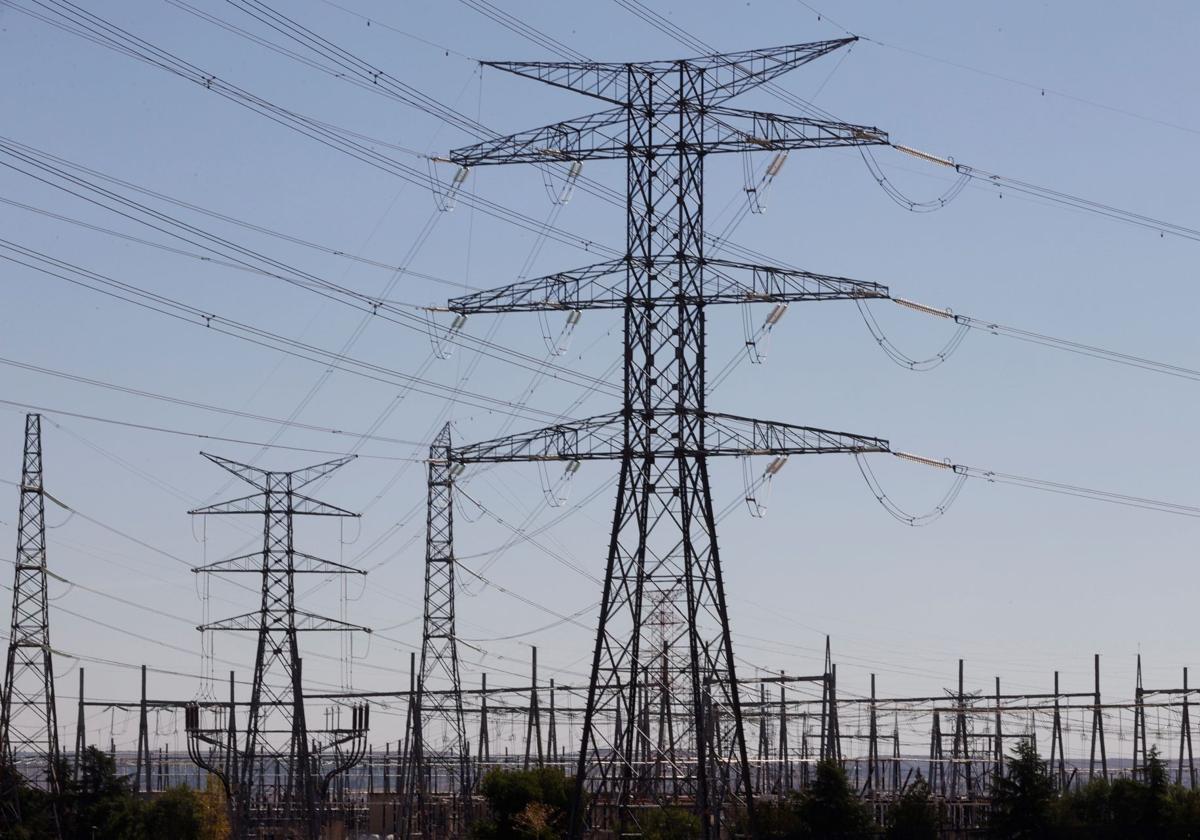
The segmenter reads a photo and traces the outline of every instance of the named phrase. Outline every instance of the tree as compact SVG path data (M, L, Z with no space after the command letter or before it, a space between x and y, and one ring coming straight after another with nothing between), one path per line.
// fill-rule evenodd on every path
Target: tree
M200 840L230 840L231 830L227 798L222 785L215 776L209 774L206 780L206 789L200 796L201 820L202 828Z
M662 807L648 810L639 819L644 840L690 840L701 835L701 820L693 813L685 808L675 807Z
M890 840L935 840L939 837L941 824L941 813L932 800L930 788L926 781L918 775L916 781L905 790L892 806L887 815L885 836Z
M540 768L528 770L505 770L495 767L485 775L481 783L481 791L488 802L492 817L478 822L472 831L479 840L549 840L559 835L565 827L566 815L570 800L571 786L565 774L557 768Z
M181 785L157 795L145 809L143 824L148 838L173 838L173 840L202 840L204 829L204 810L201 800L201 794L185 786Z
M1057 836L1052 821L1055 793L1052 780L1045 765L1032 744L1022 740L1016 746L1006 774L993 779L991 791L991 810L988 823L990 836L1014 840L1032 838L1048 838Z
M874 822L869 811L850 787L843 769L836 760L830 759L817 764L813 785L801 793L793 794L776 802L764 801L756 802L755 821L751 835L760 838L777 838L781 840L808 840L812 838L847 840L870 837L875 834Z
M868 810L850 787L844 770L836 760L827 759L818 763L813 785L799 796L799 806L803 836L826 838L853 838L866 837L873 833L873 820Z
M81 757L78 780L74 781L69 773L64 774L63 794L60 812L63 818L64 834L69 837L93 837L97 840L140 840L144 837L142 817L143 805L133 794L128 781L117 774L114 759L94 747L89 747Z

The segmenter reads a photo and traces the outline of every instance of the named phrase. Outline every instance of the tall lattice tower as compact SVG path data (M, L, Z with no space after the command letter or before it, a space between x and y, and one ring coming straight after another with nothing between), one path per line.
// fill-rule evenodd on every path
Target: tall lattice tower
M228 631L256 633L257 643L250 699L244 725L244 747L237 747L231 717L225 726L204 724L201 707L194 705L187 709L186 726L192 759L222 780L229 795L236 837L300 836L318 840L323 802L331 779L360 761L365 750L368 724L367 706L353 708L348 727L340 726L340 715L326 727L311 725L306 718L298 633L305 631L367 631L371 630L297 609L295 601L296 574L364 574L359 570L297 551L294 544L294 516L348 517L357 515L298 492L352 460L350 456L291 472L272 472L207 454L206 458L257 489L254 494L190 511L194 515L255 515L264 517L264 539L262 551L223 560L195 569L196 573L254 575L261 579L260 609L200 627L201 632ZM231 696L228 714L234 715L238 709Z
M448 838L462 836L469 814L467 804L471 789L469 747L465 726L455 622L455 567L453 543L453 503L454 479L459 467L452 460L450 423L445 424L431 445L427 469L427 530L422 648L412 715L412 755L405 824L405 831L426 838Z
M41 417L37 414L26 415L21 479L12 610L0 722L0 758L8 788L4 792L4 817L18 820L14 770L27 780L55 795L60 791L58 733L47 590L47 565Z
M876 128L730 108L726 101L851 42L847 39L680 60L637 63L488 63L495 67L598 99L609 107L594 114L452 151L448 159L464 167L517 162L535 163L614 159L626 161L627 251L616 260L454 299L448 309L461 314L605 308L621 310L624 322L623 404L618 412L454 450L461 463L552 459L618 459L620 473L577 769L575 802L590 805L573 809L570 834L578 838L588 826L638 834L641 813L667 801L687 803L699 815L706 839L717 836L731 798L752 811L752 791L708 471L708 457L723 455L775 455L888 451L888 443L879 439L712 412L708 409L705 358L709 306L887 297L885 287L849 279L707 257L704 227L704 166L711 154L885 144L888 137ZM680 715L648 714L662 652L655 649L650 604L677 603L684 632L673 642L687 667L678 684ZM671 780L680 779L678 797L672 799L652 778L672 761ZM671 721L668 735L642 731L659 721Z

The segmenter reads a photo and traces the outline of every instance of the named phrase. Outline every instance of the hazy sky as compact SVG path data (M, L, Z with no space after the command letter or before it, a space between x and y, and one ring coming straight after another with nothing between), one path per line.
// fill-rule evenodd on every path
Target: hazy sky
M419 317L403 325L369 318L310 291L33 212L28 207L187 251L189 246L4 167L0 169L0 237L221 315L434 383L423 394L336 371L115 300L8 262L0 263L2 359L253 414L378 435L318 495L364 514L360 522L300 522L301 548L370 570L366 582L304 581L301 605L377 628L372 640L354 639L356 688L407 688L409 652L419 645L424 527L424 451L445 416L463 441L534 427L560 411L583 417L616 408L615 398L535 374L510 351L545 359L564 317L471 317L464 334L495 343L486 357L465 346L439 360ZM774 482L765 519L747 515L740 463L714 466L716 506L734 506L720 530L735 645L744 670L818 671L824 633L832 634L842 691L861 695L874 671L882 694L931 693L951 684L960 655L971 686L1048 690L1057 668L1068 691L1089 687L1092 652L1102 653L1108 690L1131 694L1135 653L1144 653L1148 685L1177 684L1181 666L1197 663L1190 627L1197 520L970 480L948 515L926 528L908 528L885 515L849 457L792 458ZM868 39L783 77L781 86L848 121L883 127L895 141L985 169L1189 226L1200 222L1194 152L1200 121L1192 80L1200 13L1194 3L817 3L836 23L798 2L646 2L701 41L729 51L859 34ZM203 208L377 262L352 261L139 196L157 208L346 287L411 305L597 261L595 250L540 238L466 204L441 213L430 193L272 122L204 88L19 13L35 0L0 5L1 135ZM1200 397L1197 384L975 332L945 365L923 374L896 367L877 347L852 303L794 304L773 333L765 365L742 364L710 397L713 409L881 436L902 450L987 468L1190 504L1199 502L1190 450ZM974 184L938 213L909 213L885 196L853 149L792 153L772 187L765 214L744 217L731 239L790 265L887 284L895 294L970 316L1196 367L1196 243ZM139 543L51 507L50 566L76 586L53 583L53 646L66 653L198 675L201 589L188 567L255 546L259 521L190 521L189 507L242 493L199 450L288 470L329 456L162 434L57 414L53 409L255 442L275 438L280 426L106 389L0 363L0 400L45 407L46 487L59 499ZM523 681L531 643L539 645L542 676L577 685L586 678L616 466L593 462L580 469L561 508L544 502L562 469L517 465L469 471L456 526L464 573L458 608L465 683ZM595 102L479 67L477 60L558 58L460 2L288 2L290 16L428 96L502 133L595 111ZM475 138L422 112L191 15L184 2L85 3L131 32L279 106L396 146L375 148L424 173L426 160ZM589 58L638 61L694 54L615 2L520 3L503 8ZM594 243L622 247L622 212L582 190L556 209L536 168L477 169L462 189ZM617 313L587 312L556 364L611 379L620 341ZM879 455L872 465L895 502L919 512L937 503L951 476ZM870 307L894 341L917 357L935 352L953 332L947 323L880 302ZM709 162L708 229L717 233L741 213L745 181L739 155ZM953 173L885 149L875 155L897 187L920 201L950 188ZM731 306L710 316L709 368L743 353L743 317ZM194 0L196 9L305 58L319 60L229 4ZM18 480L23 408L0 404L0 479ZM134 670L85 661L92 697L133 698ZM305 449L351 451L352 438L291 427L276 442ZM253 610L255 593L213 581L211 618ZM251 669L249 639L217 639L217 674ZM73 743L74 659L58 656L64 743ZM89 736L134 743L136 727L106 713L89 720ZM309 655L304 674L314 689L346 682L335 661ZM197 692L197 679L152 673L152 694L183 699ZM621 163L587 163L585 176L622 191ZM16 489L0 485L0 529L12 546ZM790 113L795 109L761 91L736 104ZM518 527L540 529L534 541L496 553ZM305 638L306 651L337 656L336 640ZM378 716L379 741L395 737L402 721ZM395 278L385 266L403 263L416 273ZM523 402L513 418L494 407Z

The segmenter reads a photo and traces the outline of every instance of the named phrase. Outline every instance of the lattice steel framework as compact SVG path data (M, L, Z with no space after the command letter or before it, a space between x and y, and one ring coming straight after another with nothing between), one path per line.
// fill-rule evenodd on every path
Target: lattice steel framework
M17 543L15 556L12 610L0 718L0 772L0 784L4 785L0 828L6 822L20 820L17 796L17 772L29 782L55 795L61 791L58 734L47 590L47 563L41 415L32 413L26 416L19 501Z
M599 99L613 106L598 113L452 151L448 159L464 167L501 163L624 159L627 173L627 249L622 259L453 299L448 309L461 314L596 308L620 309L624 319L624 390L620 412L454 450L457 462L617 458L621 466L577 772L576 804L589 792L590 808L573 807L570 834L578 838L588 826L638 834L641 809L662 803L673 790L700 815L705 838L716 837L731 796L752 809L751 787L707 466L709 455L790 454L887 451L886 440L713 413L706 406L705 352L707 307L716 304L886 298L885 287L838 277L705 257L703 165L710 154L883 144L888 137L876 128L729 108L726 100L849 43L845 39L683 60L645 63L489 63L494 67ZM643 714L653 701L654 686L676 681L650 677L663 659L652 639L651 604L678 603L683 631L674 641L684 663L672 714ZM669 719L669 733L639 731Z
M405 826L407 832L426 838L462 837L470 811L466 806L471 788L469 745L465 727L455 623L455 565L453 543L453 505L454 477L459 468L451 459L451 428L447 422L431 444L427 468L428 488L426 555L422 648L412 718L412 747ZM447 794L435 806L433 794Z
M261 576L261 600L259 610L199 627L200 632L228 631L257 633L257 644L250 702L244 730L244 746L238 749L232 717L236 709L231 695L227 725L205 726L199 706L189 706L186 721L190 753L195 761L222 779L228 793L237 836L259 837L270 831L295 832L314 840L320 832L321 804L331 778L358 762L365 748L368 723L366 707L353 709L350 727L313 728L306 721L298 633L302 631L367 631L371 630L299 610L295 606L295 574L365 574L359 570L296 551L294 544L294 516L351 517L355 514L297 492L352 460L351 456L290 472L272 472L204 453L204 457L256 488L255 494L189 511L193 515L260 515L264 517L263 550L198 567L193 572L211 574L252 574Z

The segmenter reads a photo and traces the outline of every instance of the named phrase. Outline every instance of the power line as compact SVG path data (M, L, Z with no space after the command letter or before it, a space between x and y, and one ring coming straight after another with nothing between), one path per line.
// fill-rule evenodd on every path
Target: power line
M58 416L63 416L143 431L221 442L298 452L326 455L344 455L341 451L262 442L164 427L127 420L104 417L61 409L39 406L27 403L0 399L1 404ZM369 459L391 461L411 461L419 459L373 454L360 456Z
M278 418L163 394L18 361L0 357L0 364L27 371L126 394L233 417L267 423L302 430L383 443L420 446L419 442L397 438L310 424L297 421Z
M403 383L417 392L440 397L452 388L419 377L415 377L383 366L339 354L232 319L210 313L195 307L49 256L0 238L0 248L8 250L14 254L0 253L0 258L71 283L187 323L241 339L256 345L387 384ZM482 409L504 413L514 410L512 402L458 390L458 398L466 403ZM555 417L555 413L525 408L517 413L524 415Z
M220 254L236 263L366 314L426 335L442 332L426 319L387 300L380 300L332 282L120 195L39 159L0 140L0 153L5 153L49 175L66 181L71 186L65 186L3 160L0 164L138 223L211 252ZM531 365L548 366L556 377L585 384L595 382L592 378L495 344L488 340L472 338L456 330L446 330L437 338L441 341L467 347L501 361L532 369ZM88 191L91 195L81 194L76 188ZM615 388L604 382L602 387Z

